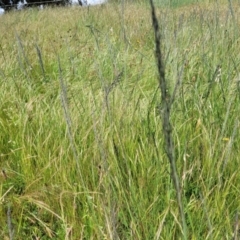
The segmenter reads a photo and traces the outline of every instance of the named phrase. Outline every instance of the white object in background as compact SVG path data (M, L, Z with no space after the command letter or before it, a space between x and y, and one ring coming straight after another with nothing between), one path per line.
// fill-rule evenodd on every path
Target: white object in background
M108 2L105 0L86 0L88 6L89 5L95 5L102 4Z
M71 5L81 5L78 0L71 0ZM80 2L81 2L81 1L80 0Z
M82 4L82 6L86 6L95 5L103 4L107 2L107 0L76 0L71 0L71 4L73 5L81 5ZM80 4L79 3L79 1L82 3Z
M106 3L108 1L106 0L83 0L83 6L97 5Z
M0 7L0 15L4 14L5 10L4 9Z
M23 9L26 4L27 4L26 0L22 1L24 2L19 1L17 5L17 9L19 10Z

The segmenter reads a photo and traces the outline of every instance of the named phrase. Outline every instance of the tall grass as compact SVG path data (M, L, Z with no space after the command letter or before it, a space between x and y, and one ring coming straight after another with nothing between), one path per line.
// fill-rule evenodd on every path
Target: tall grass
M0 160L1 165L0 196L0 237L4 239L181 239L182 227L164 143L161 112L163 108L160 98L157 79L157 71L154 54L155 44L150 8L143 4L127 3L123 7L115 4L91 8L46 9L42 12L36 9L9 13L1 17L0 32L0 79L1 83L0 100ZM240 200L239 195L240 184L239 163L239 59L238 2L231 1L232 5L217 2L198 4L172 9L157 9L162 43L162 52L165 65L165 75L171 96L174 96L170 117L176 162L189 239L238 239L239 225L238 221Z

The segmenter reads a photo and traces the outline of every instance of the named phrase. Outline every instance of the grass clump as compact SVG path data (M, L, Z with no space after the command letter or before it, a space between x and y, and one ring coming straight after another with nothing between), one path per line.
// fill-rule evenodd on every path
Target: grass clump
M124 8L115 4L91 8L65 8L11 12L1 17L0 66L1 96L0 109L0 147L1 171L0 194L0 238L27 239L177 239L182 236L182 228L179 222L178 209L166 154L161 123L162 105L156 80L157 72L154 55L155 44L150 11L144 4L126 4ZM170 118L173 129L174 152L179 175L189 239L229 239L238 237L239 187L239 100L238 7L238 3L233 1L232 6L220 3L195 4L173 9L157 9L162 41L162 51L165 64L166 77L171 95L174 91L177 79L181 82L174 96Z

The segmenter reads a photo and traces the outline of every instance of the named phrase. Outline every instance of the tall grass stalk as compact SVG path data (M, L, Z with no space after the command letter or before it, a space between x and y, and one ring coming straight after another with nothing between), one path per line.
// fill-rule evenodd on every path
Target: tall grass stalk
M61 89L61 99L62 107L64 112L64 116L66 121L67 130L70 143L75 160L76 161L77 171L79 175L81 182L82 187L85 189L85 186L80 167L79 160L80 162L79 156L77 150L75 146L74 138L72 130L72 123L70 115L69 108L67 100L67 88L64 82L62 74L62 70L59 55L58 57L59 76L60 85Z
M155 8L154 4L152 0L150 0L151 7L152 13L152 22L154 30L155 36L155 50L158 72L158 80L159 88L161 91L162 118L162 125L164 136L166 151L169 161L171 168L171 175L175 189L177 201L178 202L179 212L181 220L183 233L183 238L188 240L187 228L182 197L182 192L180 188L179 178L176 166L175 149L172 134L172 127L170 121L171 108L176 92L177 87L180 83L180 81L177 81L174 92L173 98L171 98L165 75L165 66L162 54L161 45L161 35L158 22L156 15Z
M9 239L12 240L14 239L14 229L12 224L12 220L11 213L12 212L10 204L8 204L7 213L7 219L8 227L9 235Z

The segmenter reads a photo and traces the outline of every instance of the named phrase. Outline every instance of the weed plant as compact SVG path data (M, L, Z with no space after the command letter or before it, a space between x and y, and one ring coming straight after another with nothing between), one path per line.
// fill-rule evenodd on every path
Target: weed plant
M164 141L162 125L163 106L157 80L158 73L154 56L155 48L154 32L152 27L150 7L140 3L126 3L125 5L109 4L104 6L85 8L61 8L40 10L30 9L19 12L11 12L1 16L0 33L0 171L0 239L181 239L183 231ZM174 151L189 239L239 239L240 181L239 114L240 108L239 1L210 1L177 8L157 8L161 39L161 48L165 65L165 74L172 103L170 114Z

